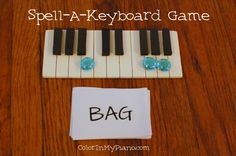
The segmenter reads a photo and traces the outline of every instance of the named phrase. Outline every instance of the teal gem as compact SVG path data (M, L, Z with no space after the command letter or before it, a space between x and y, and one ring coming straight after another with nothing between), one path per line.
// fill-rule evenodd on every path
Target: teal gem
M92 58L88 57L86 57L82 59L80 63L81 70L82 69L87 71L93 69L95 66L95 62Z
M170 70L171 68L171 64L169 60L167 59L162 59L158 60L156 68L164 72L166 72Z
M155 70L157 65L157 60L151 57L145 57L143 61L143 65L145 69L150 70Z

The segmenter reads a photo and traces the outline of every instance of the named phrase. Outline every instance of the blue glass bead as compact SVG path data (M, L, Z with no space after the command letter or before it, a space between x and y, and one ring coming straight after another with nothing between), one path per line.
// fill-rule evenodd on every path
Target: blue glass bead
M157 61L157 65L156 68L164 72L166 72L170 70L171 68L171 62L167 59L161 59Z
M155 70L157 65L157 60L151 57L145 57L143 61L143 65L145 69L150 70Z
M95 67L95 63L93 59L89 57L86 57L82 59L80 63L81 70L82 69L87 71L93 69Z

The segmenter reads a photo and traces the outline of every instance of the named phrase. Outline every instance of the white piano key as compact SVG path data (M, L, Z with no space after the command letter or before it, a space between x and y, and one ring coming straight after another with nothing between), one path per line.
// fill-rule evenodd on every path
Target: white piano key
M151 43L150 30L147 31L147 35L148 49L149 55L146 57L150 57L155 58L157 57L151 55ZM144 71L146 72L146 77L149 78L157 78L157 70L148 70Z
M107 77L110 78L119 78L119 56L115 55L115 32L116 31L112 30L110 32L110 54L111 55L107 56Z
M141 56L140 51L140 44L139 31L131 31L131 41L132 57L132 61L133 77L136 78L144 78L145 76L145 70L142 64L144 58L145 57Z
M107 74L106 69L106 56L102 56L102 34L101 30L95 30L94 33L94 59L96 63L96 67L94 69L94 77L99 78L106 78Z
M172 55L168 57L172 65L171 69L170 70L170 77L173 78L181 78L183 76L182 69L180 54L178 38L178 35L176 31L170 31L170 35L172 51Z
M43 71L42 73L44 78L53 78L55 77L56 67L56 55L53 55L53 44L54 30L47 30L45 34L45 39L44 50L43 67Z
M94 38L93 34L93 30L87 30L86 45L86 56L82 56L81 60L82 59L85 57L88 57L93 58L93 38L94 40L93 36ZM84 71L86 70L81 70L81 78L93 78L93 74L94 70Z
M124 55L121 55L120 58L120 77L123 78L131 78L133 73L132 72L132 59L131 54L132 56L131 51L131 31L124 30L123 33L123 45Z
M61 55L58 55L57 58L56 74L56 77L61 78L67 78L68 76L68 71L69 67L68 69L69 63L69 56L65 55L65 48L66 34L66 30L62 30L62 46L61 51L62 49Z
M80 75L81 71L80 66L81 56L77 55L78 41L78 30L75 30L74 43L73 51L73 55L71 56L69 56L69 77L72 78L80 78Z
M162 31L158 31L159 40L160 46L160 54L162 54L155 57L158 59L168 59L168 57L166 56L164 56L163 44ZM169 72L165 72L158 70L158 78L169 78Z

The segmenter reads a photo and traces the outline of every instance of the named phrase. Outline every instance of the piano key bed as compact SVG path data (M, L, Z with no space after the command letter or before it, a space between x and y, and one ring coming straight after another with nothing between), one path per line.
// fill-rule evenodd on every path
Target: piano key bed
M112 30L107 29L99 30L87 30L83 28L75 29L70 28L66 29L57 29L51 30L46 30L45 37L43 67L42 73L44 78L182 78L182 70L178 38L177 32L166 29L160 30L153 29L151 30L120 30L122 29ZM166 59L171 63L171 67L169 71L155 70L147 70L143 65L143 60L148 57L153 58L157 60ZM94 68L90 70L83 70L81 67L81 61L88 57L95 61L95 65Z

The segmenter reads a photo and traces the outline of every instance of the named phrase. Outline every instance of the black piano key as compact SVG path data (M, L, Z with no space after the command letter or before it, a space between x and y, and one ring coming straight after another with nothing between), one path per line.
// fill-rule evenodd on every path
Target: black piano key
M151 31L150 29L150 34L151 38L150 36L151 40L151 54L154 55L160 55L160 47L159 43L158 30L156 29L152 29Z
M66 36L65 51L65 55L73 55L74 40L74 29L72 28L68 28L66 31Z
M110 30L108 29L102 29L102 56L109 56L110 52Z
M170 33L169 29L163 29L162 32L163 39L163 43L164 55L168 55L168 56L172 55L171 43L170 38Z
M140 39L140 47L141 55L148 55L148 51L147 36L147 30L143 30L145 29L141 30L140 31L140 37L139 35Z
M123 45L123 39L122 30L121 29L117 29L116 31L115 29L115 55L123 55L124 54Z
M54 33L53 48L53 55L61 55L61 51L62 39L62 29L58 28L56 28L55 30L54 28Z
M83 28L79 28L78 31L78 42L77 55L86 55L86 43L87 33L87 29Z

